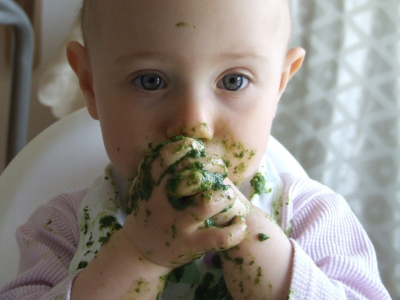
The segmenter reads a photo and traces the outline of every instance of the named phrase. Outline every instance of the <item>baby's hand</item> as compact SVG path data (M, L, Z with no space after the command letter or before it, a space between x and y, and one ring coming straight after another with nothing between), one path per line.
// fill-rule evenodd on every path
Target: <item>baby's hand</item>
M139 171L131 187L128 207L131 213L126 219L123 230L134 246L146 260L172 269L193 261L207 251L228 249L238 244L245 237L246 227L244 219L238 216L247 211L240 203L236 205L237 197L231 188L222 182L227 173L227 169L221 160L207 158L202 143L196 139L179 137L158 146L146 156L139 167ZM213 222L224 227L211 226ZM219 213L222 217L216 217Z

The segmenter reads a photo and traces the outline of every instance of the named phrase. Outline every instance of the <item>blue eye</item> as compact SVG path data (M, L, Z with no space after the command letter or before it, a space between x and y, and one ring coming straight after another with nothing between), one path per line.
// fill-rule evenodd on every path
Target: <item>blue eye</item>
M217 83L218 87L223 88L224 88L229 91L236 91L241 89L247 86L248 84L248 80L245 76L238 74L229 74L225 76Z
M160 89L160 88L164 87L164 80L159 76L155 74L145 74L147 75L142 75L135 78L134 77L133 83L140 88L151 91Z

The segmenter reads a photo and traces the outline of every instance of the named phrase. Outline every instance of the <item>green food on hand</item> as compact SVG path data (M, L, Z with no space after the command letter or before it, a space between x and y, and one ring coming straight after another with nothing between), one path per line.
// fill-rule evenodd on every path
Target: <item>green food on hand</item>
M269 239L269 235L268 237L267 235L263 233L259 233L258 236L258 237L261 242L265 241Z

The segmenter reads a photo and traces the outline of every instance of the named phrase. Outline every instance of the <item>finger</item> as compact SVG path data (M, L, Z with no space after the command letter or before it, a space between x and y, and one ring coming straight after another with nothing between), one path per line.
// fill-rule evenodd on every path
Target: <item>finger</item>
M154 186L158 184L168 166L171 165L170 161L178 160L189 153L195 156L196 153L190 153L190 151L202 151L204 147L201 142L192 138L177 137L159 144L146 155L141 162L138 168L138 172L134 179L129 191L129 196L127 208L128 212L137 211L138 200L148 200L152 193Z
M164 174L168 171L173 174L176 170L168 170L169 168L173 168L177 162L186 156L199 157L204 154L204 148L203 144L199 141L195 139L186 137L177 137L171 141L164 144L163 143L156 147L152 152L153 157L152 174L154 181L158 183Z
M221 251L229 249L235 246L241 242L245 238L247 231L247 226L244 217L238 217L240 216L234 218L229 226L225 227L212 227L201 229L197 231L195 237L196 241L201 242L207 247L207 251Z
M219 213L211 218L213 222L214 222L216 226L226 226L231 222L234 217L239 215L242 216L247 216L251 206L250 202L249 202L246 198L244 202L239 196L232 191L232 192L235 196L233 204L232 204L228 206L223 210Z
M214 185L218 183L222 183L222 176L219 174L212 174L207 171L199 169L195 169L191 170L183 170L182 172L176 173L170 178L167 180L166 187L168 194L177 197L185 197L193 195L198 193L204 191L212 189Z
M191 157L185 157L179 161L179 162L176 166L176 172L181 172L186 169L190 170L195 169L202 169L207 171L211 173L217 173L221 174L225 179L228 174L228 170L223 160L218 158L206 157L193 158Z
M196 230L200 228L204 228L221 224L216 224L210 219L214 216L225 210L229 210L229 207L234 205L235 194L229 188L228 190L214 191L208 191L197 194L194 196L187 198L183 198L186 202L188 198L193 204L192 207L188 207L188 208L181 220L183 227L186 224L193 224L193 230ZM230 220L224 220L225 227Z
M237 215L246 216L250 210L252 205L250 201L244 196L230 180L229 178L224 178L224 184L229 186L229 189L232 189L235 196L235 202L231 209L222 211L220 214L213 216L213 220L217 226L227 226L222 222L230 220Z

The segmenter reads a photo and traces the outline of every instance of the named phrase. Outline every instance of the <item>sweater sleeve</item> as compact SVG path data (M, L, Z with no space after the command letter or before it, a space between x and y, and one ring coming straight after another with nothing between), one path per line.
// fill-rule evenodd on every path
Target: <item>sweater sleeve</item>
M88 189L79 189L58 196L36 210L25 224L18 228L16 233L16 237L20 250L20 260L18 274L16 278L0 290L0 300L13 299L69 299L73 279L76 277L77 273L69 277L68 272L69 264L76 251L79 240L79 230L77 224L77 212L80 202L86 193Z
M343 198L326 187L312 180L295 178L285 173L282 178L285 183L285 196L292 204L292 209L288 208L282 214L286 217L286 221L292 224L290 238L294 251L294 258L291 285L291 299L375 299L379 300L390 299L389 295L382 283L379 274L375 250L367 234L347 203Z

